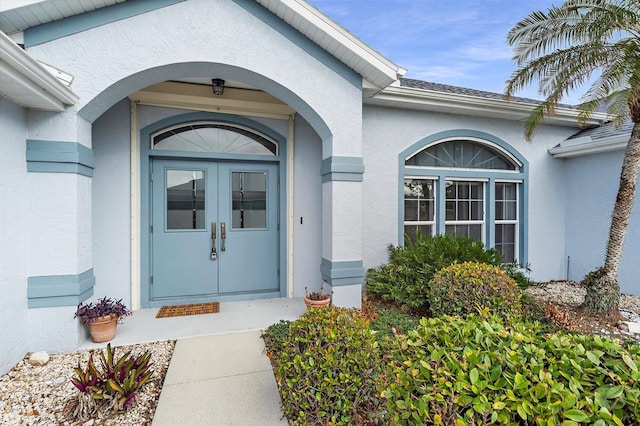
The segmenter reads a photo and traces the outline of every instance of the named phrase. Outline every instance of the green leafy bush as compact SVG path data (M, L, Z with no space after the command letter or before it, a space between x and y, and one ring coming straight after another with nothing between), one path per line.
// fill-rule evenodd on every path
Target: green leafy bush
M377 318L371 321L371 329L375 331L378 339L385 337L391 337L397 334L404 334L413 329L418 325L419 321L417 317L408 313L402 311L396 307L391 306L389 307L380 307L377 311Z
M357 311L340 308L330 307L326 309L313 309L308 311L297 320L290 324L287 338L282 340L278 345L287 349L271 354L279 387L284 414L292 424L309 425L329 424L340 425L353 424L373 413L378 405L376 398L378 373L380 369L380 361L375 338L369 327L369 323Z
M460 264L453 264L442 269L434 275L428 286L429 292L428 299L431 312L434 316L449 315L464 315L475 312L484 308L488 308L493 312L506 314L521 313L520 291L514 280L505 273L500 267L474 262L467 262Z
M443 235L433 236L416 235L415 242L407 238L405 247L389 246L389 263L368 271L366 286L367 293L374 295L388 301L393 301L412 308L425 309L429 298L428 283L437 271L454 263L473 261L496 265L501 263L500 253L494 249L486 249L482 243L475 241L469 237L459 237Z
M562 425L637 425L640 418L640 346L628 345L599 336L559 333L543 334L544 328L537 322L523 322L494 315L471 315L465 318L445 316L440 318L422 319L418 328L409 333L408 339L398 339L392 361L388 364L381 395L385 400L389 424L477 425L481 424Z
M288 340L290 326L292 322L288 320L280 320L279 322L271 325L263 332L261 336L265 340L265 345L268 351L275 352L286 350L286 343Z

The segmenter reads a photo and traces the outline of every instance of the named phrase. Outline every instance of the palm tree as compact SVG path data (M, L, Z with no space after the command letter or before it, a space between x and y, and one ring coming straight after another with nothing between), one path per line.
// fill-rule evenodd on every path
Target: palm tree
M583 122L599 107L605 106L615 126L631 119L633 127L625 152L618 191L612 215L604 266L588 274L583 281L587 287L587 294L583 307L588 311L602 316L617 314L619 302L619 288L617 273L625 236L631 214L640 165L640 0L567 0L560 6L554 6L546 12L533 12L514 26L508 33L507 40L513 50L517 68L506 83L505 93L508 98L517 91L536 81L545 100L536 107L526 121L525 136L530 141L536 128L547 114L552 114L562 97L583 85L590 87L581 98L579 120Z

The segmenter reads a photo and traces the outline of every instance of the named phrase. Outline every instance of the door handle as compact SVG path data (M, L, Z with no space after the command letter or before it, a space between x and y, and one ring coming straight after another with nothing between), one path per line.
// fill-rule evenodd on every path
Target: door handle
M216 238L216 233L217 223L215 222L211 222L211 231L212 247L210 256L211 260L215 260L217 259Z
M226 226L225 222L222 222L221 225L221 251L226 251L225 240L226 242Z

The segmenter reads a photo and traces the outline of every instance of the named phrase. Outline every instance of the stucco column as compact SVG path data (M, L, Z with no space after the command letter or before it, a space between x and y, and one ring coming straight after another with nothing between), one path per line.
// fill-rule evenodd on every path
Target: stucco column
M333 293L333 304L337 306L360 308L363 279L364 274L362 256L362 179L364 168L361 157L343 156L333 156L323 159L322 169L323 223L323 236L321 270L323 279L330 285Z
M77 115L73 107L62 113L54 113L33 111L29 113L26 158L28 177L28 220L27 301L29 309L29 342L30 350L45 348L51 351L64 351L76 348L84 339L84 330L73 317L77 304L92 296L95 279L92 267L91 184L94 162L91 146L91 124Z

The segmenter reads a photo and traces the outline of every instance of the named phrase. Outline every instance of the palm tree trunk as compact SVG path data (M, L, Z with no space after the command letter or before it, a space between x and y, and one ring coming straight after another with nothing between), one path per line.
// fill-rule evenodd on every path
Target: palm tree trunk
M613 211L606 253L605 262L603 267L587 275L583 281L587 288L587 292L583 307L593 313L601 315L617 314L619 306L619 285L617 279L618 269L629 221L631 216L640 167L640 114L635 114L634 119L634 125L631 136L626 148L621 171L619 187Z

